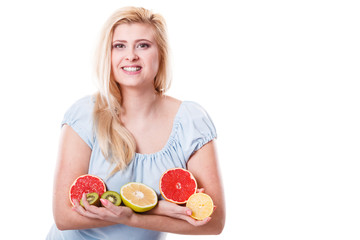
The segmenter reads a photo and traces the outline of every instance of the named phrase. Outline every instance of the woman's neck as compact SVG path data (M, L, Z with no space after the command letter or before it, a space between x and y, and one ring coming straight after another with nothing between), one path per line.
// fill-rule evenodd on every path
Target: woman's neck
M123 111L120 118L125 119L144 118L150 116L155 113L162 97L154 91L156 90L151 89L144 91L132 90L128 89L122 91L122 103Z

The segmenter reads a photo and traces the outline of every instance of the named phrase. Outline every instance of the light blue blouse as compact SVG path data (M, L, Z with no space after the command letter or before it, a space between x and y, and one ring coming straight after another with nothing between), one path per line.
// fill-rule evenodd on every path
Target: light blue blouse
M191 155L205 144L216 137L216 130L212 121L207 113L201 106L194 102L188 101L183 101L180 106L174 120L171 134L165 146L158 152L151 154L142 154L136 153L134 158L126 168L109 177L113 167L103 156L93 130L93 117L94 96L88 96L79 100L74 104L70 108L65 114L62 124L67 124L73 128L92 150L88 173L98 176L104 180L108 190L120 191L121 186L129 182L141 182L153 188L157 193L160 199L162 198L159 189L159 181L161 176L167 169L177 167L187 168L187 162ZM58 230L54 224L47 237L48 240L56 240L61 239L72 240L91 239L112 240L116 239L157 240L166 238L166 233L131 227L122 224L106 227L81 230L68 230L62 231Z

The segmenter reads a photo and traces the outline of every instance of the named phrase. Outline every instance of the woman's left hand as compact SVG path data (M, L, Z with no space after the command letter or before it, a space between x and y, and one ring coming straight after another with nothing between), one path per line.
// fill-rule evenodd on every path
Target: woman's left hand
M204 225L210 221L212 217L208 217L203 220L195 220L195 219L191 217L192 212L189 208L164 200L159 200L157 207L153 209L148 213L153 214L162 215L187 221L189 223L194 226L200 226ZM197 192L204 192L204 188L199 188L201 189L197 189ZM214 209L215 211L215 206Z
M153 214L166 216L170 217L187 221L189 223L194 226L200 226L204 225L210 221L211 217L206 218L203 220L196 220L191 217L192 212L191 209L187 208L188 207L178 205L174 203L169 202L165 200L159 200L157 206L149 212L149 214Z
M80 214L81 215L90 218L98 219L110 222L119 223L129 222L130 218L133 216L134 212L130 208L123 206L116 206L109 201L105 199L101 199L101 201L104 207L99 207L93 206L91 205L87 202L85 192L82 197L82 200L84 207L81 206L78 201L74 200L74 205L73 210Z

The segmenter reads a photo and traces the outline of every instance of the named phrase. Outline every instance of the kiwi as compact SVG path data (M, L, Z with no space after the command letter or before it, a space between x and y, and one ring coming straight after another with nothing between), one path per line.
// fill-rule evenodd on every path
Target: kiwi
M100 206L100 199L98 193L94 192L92 193L88 193L86 196L87 201L90 205L99 206ZM82 200L81 198L80 205L84 207Z
M119 206L121 203L121 199L120 194L114 191L106 191L106 192L102 194L101 198L104 199L106 199L112 203L116 206Z

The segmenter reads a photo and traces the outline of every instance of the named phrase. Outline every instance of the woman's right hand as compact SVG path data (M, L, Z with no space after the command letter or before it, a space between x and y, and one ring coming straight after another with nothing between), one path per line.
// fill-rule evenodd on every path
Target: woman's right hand
M86 199L86 194L84 193L82 197L82 200L84 207L81 206L77 200L74 200L74 205L73 210L81 215L89 218L98 219L109 222L119 223L123 224L129 222L134 213L130 208L123 206L116 206L109 201L105 199L100 200L104 207L99 207L93 206L88 203Z

